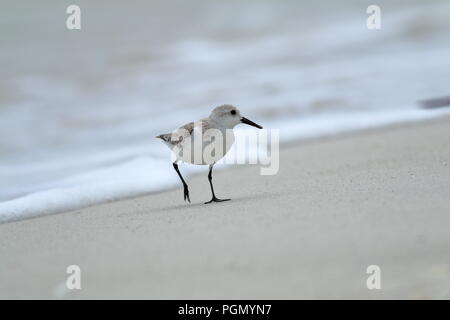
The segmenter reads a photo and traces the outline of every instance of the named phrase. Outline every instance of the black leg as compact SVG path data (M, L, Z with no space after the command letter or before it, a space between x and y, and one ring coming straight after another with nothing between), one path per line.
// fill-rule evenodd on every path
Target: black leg
M209 170L208 179L210 184L212 195L212 199L209 201L204 203L207 204L214 202L221 202L231 200L229 199L218 199L215 195L213 186L212 181L212 173L213 165L210 165Z
M183 184L184 190L184 198L185 202L186 200L190 203L191 202L189 196L189 192L187 183L186 183L181 174L178 168L178 166L176 162L175 163L174 161L173 166L181 180Z

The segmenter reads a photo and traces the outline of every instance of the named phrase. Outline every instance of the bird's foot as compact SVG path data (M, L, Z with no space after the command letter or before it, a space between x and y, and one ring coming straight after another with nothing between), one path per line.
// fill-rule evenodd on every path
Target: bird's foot
M214 195L213 198L209 201L204 203L204 204L208 204L214 202L222 202L232 200L230 199L222 199L216 198Z
M190 203L191 202L189 196L189 191L187 186L184 186L184 198L185 202L186 200Z

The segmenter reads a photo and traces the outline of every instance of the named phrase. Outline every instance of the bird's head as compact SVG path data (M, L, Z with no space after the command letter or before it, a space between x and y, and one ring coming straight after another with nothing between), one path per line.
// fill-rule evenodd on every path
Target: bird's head
M238 108L234 106L229 104L225 104L217 107L211 112L210 118L212 119L225 128L233 128L240 123L244 123L253 126L262 130L262 126L261 126L246 118L242 116Z

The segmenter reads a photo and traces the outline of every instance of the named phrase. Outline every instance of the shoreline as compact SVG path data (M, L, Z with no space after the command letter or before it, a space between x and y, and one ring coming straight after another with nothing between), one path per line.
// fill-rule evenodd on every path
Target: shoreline
M431 115L429 118L424 118L391 123L387 123L380 125L358 129L353 129L336 133L325 134L311 137L299 138L280 142L280 149L303 146L331 140L338 139L374 132L381 130L389 130L395 128L402 128L411 126L420 125L421 123L432 122L446 121L446 119L450 119L450 115L444 114ZM26 220L39 218L51 215L59 215L94 207L100 205L114 203L114 202L130 200L138 198L163 193L177 189L181 186L177 185L163 188L130 196L119 197L119 198L107 201L100 201L96 203L85 205L83 205L65 210L58 211L45 214L35 214L18 218L0 218L0 224L11 223ZM235 169L238 165L229 165L227 166L218 166L215 168L215 172L226 170ZM185 178L189 179L204 175L202 173L185 174ZM21 199L19 198L11 199L12 200Z
M386 299L449 298L450 258L442 254L450 249L448 192L450 148L450 116L424 121L369 129L280 146L280 172L274 176L259 176L259 166L239 166L215 171L214 180L217 196L233 198L228 202L203 206L210 194L206 174L196 174L189 177L192 204L184 204L181 187L62 213L0 224L0 298L83 299L123 298L128 299L316 299ZM67 265L78 264L82 271L82 289L71 291L64 288ZM382 273L381 290L368 290L366 286L366 267L379 264Z

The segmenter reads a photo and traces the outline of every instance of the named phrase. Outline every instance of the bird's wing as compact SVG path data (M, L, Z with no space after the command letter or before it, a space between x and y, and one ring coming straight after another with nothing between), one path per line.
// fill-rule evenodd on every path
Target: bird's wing
M180 143L190 136L192 133L194 129L194 122L190 122L190 123L184 125L177 129L171 133L162 134L156 137L161 139L165 142L172 145L176 145Z
M203 133L210 128L210 124L209 126L207 119L202 119L195 122L191 122L184 125L172 132L173 133L162 134L156 137L172 145L176 145L189 138L194 134L194 129L196 133L201 129Z

